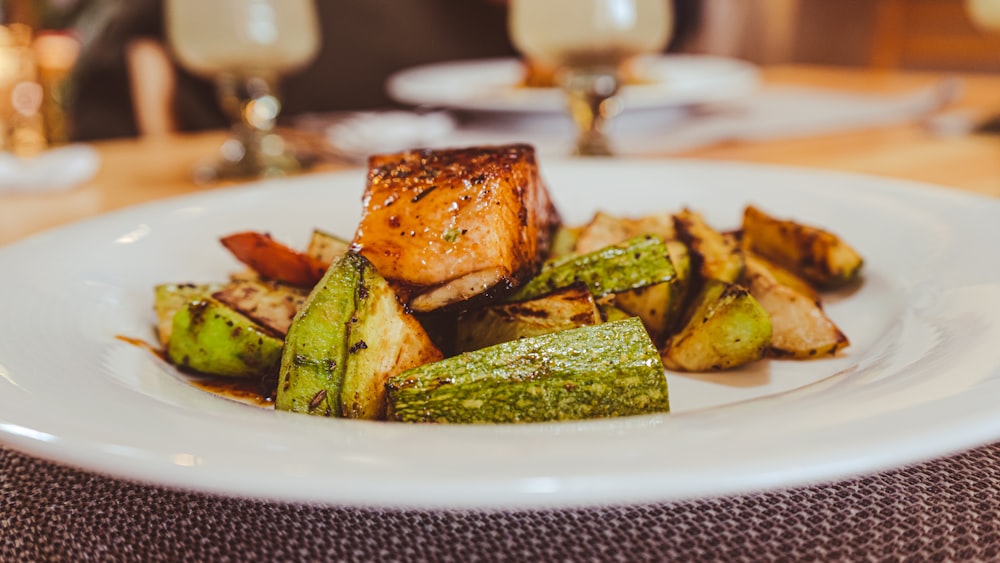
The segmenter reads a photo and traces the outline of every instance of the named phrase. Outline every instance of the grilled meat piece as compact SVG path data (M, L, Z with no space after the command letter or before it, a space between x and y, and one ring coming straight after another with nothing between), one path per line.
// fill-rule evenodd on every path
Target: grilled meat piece
M484 294L500 293L518 286L538 270L560 218L540 177L533 147L518 144L514 145L436 150L418 150L370 157L363 216L352 243L352 249L368 258L382 275L393 282L415 312L429 312Z

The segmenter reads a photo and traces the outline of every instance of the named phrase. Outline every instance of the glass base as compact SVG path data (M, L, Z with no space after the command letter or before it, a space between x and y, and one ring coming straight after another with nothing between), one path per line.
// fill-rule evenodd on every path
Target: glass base
M261 134L237 126L220 147L217 156L196 166L194 172L195 181L199 183L208 183L224 181L287 176L304 171L312 164L309 160L298 155L288 148L284 139L274 131Z
M617 96L620 86L620 79L616 67L575 68L568 67L558 71L558 81L566 93L569 112L578 129L579 133L573 155L579 156L613 156L613 151L608 136L613 118L619 113L621 108Z
M593 135L583 134L577 141L572 155L577 156L610 157L616 154L612 149L609 139L604 135Z

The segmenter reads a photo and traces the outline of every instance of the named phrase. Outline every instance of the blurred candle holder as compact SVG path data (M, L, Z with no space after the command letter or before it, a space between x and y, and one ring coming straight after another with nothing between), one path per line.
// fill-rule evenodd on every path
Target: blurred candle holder
M66 109L72 71L79 57L81 45L77 38L65 32L45 32L38 35L33 42L33 48L37 69L37 77L43 92L41 111L48 145L61 145L69 142L69 126Z
M0 27L0 149L21 156L31 156L37 154L46 148L43 117L40 112L43 98L42 87L37 78L37 68L32 47L32 29L22 24L13 24Z
M15 23L0 27L0 149L22 157L35 156L51 146L65 143L68 139L64 97L70 73L79 53L79 45L74 37L61 34L40 34L36 38L34 31L28 25Z

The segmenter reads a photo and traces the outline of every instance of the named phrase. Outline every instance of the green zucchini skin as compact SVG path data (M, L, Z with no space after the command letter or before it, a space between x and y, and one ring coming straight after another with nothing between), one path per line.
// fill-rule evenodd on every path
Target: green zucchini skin
M261 377L274 374L279 366L283 344L281 339L269 334L252 320L214 299L206 297L192 300L179 309L173 316L172 332L166 351L169 361L182 368L204 374L232 377Z
M663 364L673 370L694 372L715 371L732 368L761 359L771 344L773 327L768 313L745 287L710 278L693 302L691 311L684 327L666 342L662 351Z
M168 345L173 329L173 321L175 313L192 301L209 297L215 292L223 288L225 284L217 283L196 284L192 283L166 283L155 286L154 291L154 310L157 316L157 332L160 343L165 349Z
M359 284L364 259L358 255L348 254L336 261L313 289L290 326L285 339L285 346L281 359L275 406L279 410L338 417L342 410L341 394L349 349L350 328L354 324L357 305L356 289Z
M658 352L638 318L622 320L521 339L466 353L405 371L388 379L388 420L408 422L467 423L506 423L560 421L669 412L669 398L664 369Z
M386 407L386 379L411 367L440 360L443 356L419 322L401 305L395 292L385 278L380 275L373 264L361 255L351 255L357 259L360 276L355 295L357 307L351 322L348 353L341 392L341 417L384 420Z
M442 357L421 326L399 303L395 292L366 257L349 252L333 262L322 279L313 290L289 329L281 362L275 405L277 409L323 416L371 419L383 419L385 412L385 382L388 377L413 366L438 360Z
M673 280L675 276L675 270L670 260L668 250L662 238L651 235L637 237L586 254L569 256L544 265L540 273L508 297L507 302L524 301L545 295L555 290L579 283L585 283L595 297L626 291Z

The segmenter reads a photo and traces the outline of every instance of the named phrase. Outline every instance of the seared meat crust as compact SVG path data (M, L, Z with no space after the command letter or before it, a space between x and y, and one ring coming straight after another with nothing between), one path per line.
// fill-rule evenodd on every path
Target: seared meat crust
M414 311L432 311L501 288L513 288L535 273L547 253L553 232L560 218L540 177L533 146L518 144L501 146L435 150L416 150L370 157L363 215L351 248L368 258L382 275L394 283L408 299Z

